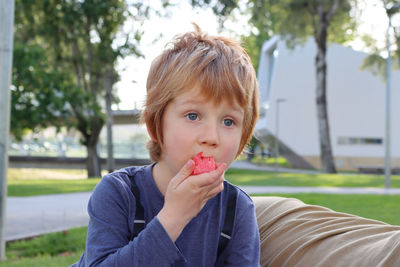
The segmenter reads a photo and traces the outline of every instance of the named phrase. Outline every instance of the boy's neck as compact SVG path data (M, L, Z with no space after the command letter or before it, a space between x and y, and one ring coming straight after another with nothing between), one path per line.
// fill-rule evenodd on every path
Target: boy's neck
M166 170L166 166L162 166L164 165L162 161L161 161L154 164L152 172L154 181L157 187L164 197L168 185L172 177L171 175L167 174Z

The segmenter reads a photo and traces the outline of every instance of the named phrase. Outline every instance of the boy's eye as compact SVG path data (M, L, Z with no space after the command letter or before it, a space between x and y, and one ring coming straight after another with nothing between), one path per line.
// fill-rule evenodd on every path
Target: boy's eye
M234 123L235 122L231 119L224 119L224 125L230 127L228 126L232 126Z
M194 121L198 119L198 115L195 113L190 113L185 116L190 120Z

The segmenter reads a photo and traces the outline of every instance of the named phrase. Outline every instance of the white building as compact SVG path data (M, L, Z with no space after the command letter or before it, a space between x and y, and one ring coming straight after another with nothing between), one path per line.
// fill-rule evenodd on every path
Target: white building
M336 44L329 44L327 55L327 98L331 140L333 152L337 168L342 169L356 169L360 166L384 166L385 108L386 86L381 77L374 76L371 72L359 70L367 54ZM285 42L275 37L263 44L258 73L260 92L260 103L261 109L265 108L256 127L259 130L266 129L275 136L278 128L278 137L282 143L316 167L320 167L319 154L320 154L315 97L316 86L315 65L316 46L313 39L293 50L287 48ZM400 167L400 71L394 69L392 73L391 108L391 145L392 167ZM279 111L277 120L277 105L279 105Z

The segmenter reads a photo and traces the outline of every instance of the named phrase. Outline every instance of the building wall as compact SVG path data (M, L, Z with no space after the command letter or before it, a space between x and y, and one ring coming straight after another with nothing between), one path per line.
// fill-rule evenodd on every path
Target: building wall
M366 157L344 156L335 156L335 163L337 168L341 170L352 171L356 171L360 170L360 168L368 166L369 167L379 167L384 168L384 158L380 157ZM318 169L321 168L321 164L319 156L315 155L309 156L310 155L305 155L302 157L314 167ZM392 169L398 169L400 166L400 158L391 158L391 165Z
M385 120L385 94L386 86L382 79L367 71L361 71L360 67L366 54L335 44L329 44L327 57L328 67L327 73L328 109L331 139L333 152L339 168L348 168L360 164L383 164L384 152ZM274 61L274 69L271 76L269 92L260 85L261 105L269 107L264 118L261 118L257 125L257 129L266 128L275 135L277 128L276 121L277 99L283 99L287 101L279 103L279 139L297 153L308 158L311 163L317 166L316 160L310 160L319 157L319 146L315 97L316 88L314 59L316 52L316 46L311 38L304 46L291 50L287 49L284 42L277 40L275 44L278 54ZM400 165L400 115L400 105L396 105L400 100L400 71L392 71L392 101L391 152L395 164ZM357 142L372 142L372 144L357 144ZM265 57L267 62L271 58L270 54ZM259 70L259 77L264 74ZM268 47L263 48L268 52Z

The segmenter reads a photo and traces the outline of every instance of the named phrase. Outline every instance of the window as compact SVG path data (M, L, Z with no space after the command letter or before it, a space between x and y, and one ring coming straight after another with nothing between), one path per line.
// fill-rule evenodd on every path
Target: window
M382 145L383 143L383 138L373 138L369 137L365 138L361 137L338 137L338 145Z

